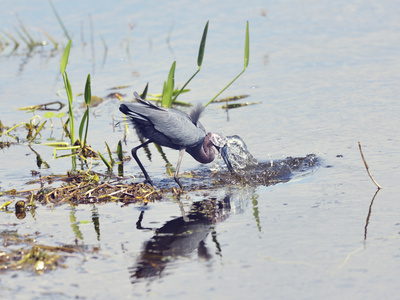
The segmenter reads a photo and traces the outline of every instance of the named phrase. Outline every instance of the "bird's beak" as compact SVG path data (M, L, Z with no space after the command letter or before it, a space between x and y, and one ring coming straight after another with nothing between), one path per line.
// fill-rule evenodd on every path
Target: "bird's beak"
M227 144L226 144L221 148L219 148L220 152L221 155L223 159L226 164L229 171L233 174L234 172L234 170L229 160L229 157L227 151Z

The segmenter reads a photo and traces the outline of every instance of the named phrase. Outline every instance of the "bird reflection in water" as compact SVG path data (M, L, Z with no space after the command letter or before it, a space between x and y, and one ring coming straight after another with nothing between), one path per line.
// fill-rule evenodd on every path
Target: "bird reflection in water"
M223 221L229 216L230 208L230 202L228 195L221 202L213 198L193 203L191 211L183 216L169 221L155 231L155 235L145 244L144 249L134 266L129 268L132 284L143 278L153 279L162 277L164 271L168 264L178 258L189 257L197 250L198 257L207 260L212 258L205 244L205 240L212 229L215 223ZM142 227L141 222L144 214L143 210L137 223L137 229L148 229Z
M318 165L318 159L312 154L305 157L288 158L267 163L260 162L253 167L250 178L229 176L229 183L225 182L221 172L217 172L218 180L222 186L226 187L226 196L221 200L213 198L193 203L190 212L167 222L160 228L156 229L154 235L145 245L134 266L129 268L132 284L144 279L151 281L168 273L164 271L175 260L181 258L189 258L196 250L198 257L206 260L212 257L204 242L216 223L223 221L231 214L241 213L250 202L254 205L255 193L257 186L263 185L267 186L288 181L298 176L302 177L313 172ZM153 229L151 228L143 228L141 224L145 212L142 211L137 224L137 229ZM261 232L261 225L258 218L257 208L253 206L255 221ZM214 239L217 254L221 252L218 242ZM237 179L238 180L236 185L232 185L232 181ZM247 183L245 188L243 182ZM239 184L240 188L236 188Z

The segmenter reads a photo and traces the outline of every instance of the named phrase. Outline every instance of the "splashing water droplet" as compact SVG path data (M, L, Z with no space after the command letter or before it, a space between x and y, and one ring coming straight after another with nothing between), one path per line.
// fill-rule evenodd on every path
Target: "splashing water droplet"
M226 153L234 171L239 174L243 173L245 169L258 165L258 162L247 149L245 142L238 136L234 135L235 136L226 136ZM220 170L224 165L224 163L221 159L215 169Z

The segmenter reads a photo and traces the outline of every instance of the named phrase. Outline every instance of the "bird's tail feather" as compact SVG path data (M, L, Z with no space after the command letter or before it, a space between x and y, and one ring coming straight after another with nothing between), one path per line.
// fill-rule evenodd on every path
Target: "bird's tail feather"
M190 117L193 123L196 125L200 118L203 111L204 111L205 107L203 105L199 104L192 109L190 113Z
M136 111L134 111L128 106L124 104L121 104L119 109L124 114L137 122L139 121L141 123L151 123L145 115L143 115Z
M144 104L154 108L157 108L158 110L158 107L149 101L147 100L142 99L136 91L135 90L134 95L136 99L137 100L142 104Z

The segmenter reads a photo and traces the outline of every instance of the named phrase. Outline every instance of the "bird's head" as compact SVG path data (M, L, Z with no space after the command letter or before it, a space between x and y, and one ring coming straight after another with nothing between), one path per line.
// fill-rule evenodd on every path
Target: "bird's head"
M218 133L208 133L210 141L211 141L214 147L218 150L227 166L228 170L232 173L234 173L234 170L230 161L227 149L228 145L227 144L227 138L224 136Z

